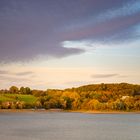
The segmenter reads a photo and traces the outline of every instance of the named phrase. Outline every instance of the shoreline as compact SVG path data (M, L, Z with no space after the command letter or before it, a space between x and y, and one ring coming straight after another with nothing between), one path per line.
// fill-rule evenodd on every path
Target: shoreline
M77 111L73 110L71 110L67 112L79 113L92 114L140 114L140 111L105 111L107 110L103 111L91 110L75 110Z
M70 110L56 109L51 109L47 110L43 109L0 109L0 113L9 113L7 112L16 113L23 113L38 112L47 112L45 113L52 112L57 112L72 113L78 113L93 114L140 114L140 111L104 111L90 110L92 111L88 110Z

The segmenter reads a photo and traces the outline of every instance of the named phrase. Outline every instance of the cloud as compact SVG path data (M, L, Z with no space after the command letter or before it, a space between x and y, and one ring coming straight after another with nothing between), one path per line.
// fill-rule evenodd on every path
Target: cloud
M140 3L139 1L135 1L134 3L134 1L130 1L130 2L124 4L120 7L115 9L116 8L112 9L114 8L108 10L104 13L100 15L99 14L97 18L98 20L99 21L108 20L114 18L128 16L132 16L130 15L136 14L140 12Z
M31 71L27 71L23 72L20 72L15 74L15 75L20 76L25 76L28 75L26 76L31 75L34 73Z
M116 41L116 40L121 42L122 40L126 40L126 35L127 35L127 42L128 40L128 39L131 39L131 35L135 36L134 35L136 30L133 30L133 27L137 26L140 22L140 13L138 13L132 16L130 16L115 18L114 20L114 18L108 21L101 22L97 24L93 25L91 25L87 27L86 26L80 29L74 30L73 32L73 30L65 32L64 37L66 41L67 38L68 42L70 40L84 40L89 39L95 41L100 41L105 42L103 41L108 41L113 42L111 41ZM122 38L119 38L120 34L121 34L125 35L120 37ZM129 38L127 34L129 34ZM114 38L111 37L113 36Z
M17 83L15 82L22 82L25 81L23 82L27 81L31 81L29 79L25 78L21 78L13 76L0 76L0 80L2 81L13 82Z
M27 87L28 86L29 87L37 82L35 81L33 82L30 78L18 77L10 75L0 75L1 88L3 89L6 88L7 90L7 87L10 87L14 85L15 86L19 87L26 86Z
M113 7L105 10L105 11L93 16L94 15L92 15L87 18L83 18L83 20L78 23L77 24L72 26L72 28L66 28L68 29L64 31L65 40L68 41L73 41L77 40L81 42L82 41L89 40L94 42L109 43L116 44L116 42L122 44L122 42L126 42L128 43L137 40L139 40L140 35L139 31L140 19L140 2L133 1L127 2L123 4L119 7ZM78 26L79 24L79 28Z
M41 0L43 1L34 0L34 2L26 0L22 1L13 0L9 2L5 1L0 1L0 20L1 18L0 27L0 63L5 62L27 62L38 59L40 56L44 56L46 59L67 57L67 56L84 53L86 51L82 48L67 48L63 46L63 42L68 41L82 40L103 41L118 41L120 42L131 39L139 39L139 34L136 34L136 30L135 26L139 25L140 21L140 2L128 0L127 2L124 0L118 0L116 1L108 0L104 3L100 1L96 0L88 0L84 1L78 0L77 1L73 0L66 2L65 0L57 1L49 1Z
M0 70L0 75L7 74L11 73L10 72L5 70Z
M107 78L116 77L120 75L118 74L97 74L90 76L93 78Z
M32 75L33 77L34 72L30 71L16 72L11 71L9 70L10 71L6 70L0 70L1 79L2 77L3 79L5 75L7 80L7 77L11 76L9 77L13 76L31 76ZM17 78L18 77L16 77L16 78Z

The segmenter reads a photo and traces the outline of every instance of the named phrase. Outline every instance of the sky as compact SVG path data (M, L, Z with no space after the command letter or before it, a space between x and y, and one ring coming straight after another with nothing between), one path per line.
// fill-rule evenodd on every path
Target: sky
M81 86L81 85L101 83L116 83L125 82L129 83L140 84L140 0L0 0L0 88L8 88L13 85L18 86L16 87L27 86L36 89L61 88L59 89Z

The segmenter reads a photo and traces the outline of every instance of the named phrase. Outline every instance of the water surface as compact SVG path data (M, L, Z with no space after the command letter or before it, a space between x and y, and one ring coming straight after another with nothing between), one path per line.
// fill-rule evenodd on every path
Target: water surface
M13 112L3 113L4 112L0 113L0 140L140 140L140 115L138 114L89 114L75 113L53 112L43 112L11 113Z

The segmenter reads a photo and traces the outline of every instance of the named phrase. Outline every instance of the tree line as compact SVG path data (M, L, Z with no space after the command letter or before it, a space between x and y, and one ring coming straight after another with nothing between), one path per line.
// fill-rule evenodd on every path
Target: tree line
M18 109L27 108L33 108L38 109L42 108L47 109L57 108L69 110L112 110L133 111L139 111L140 109L140 85L129 84L127 83L111 84L107 84L101 83L103 84L99 84L87 85L76 88L70 88L62 90L55 89L39 90L33 90L28 87L23 87L19 88L15 86L10 87L9 90L0 90L0 95L12 94L17 95L32 95L37 98L35 102L28 103L21 101L18 100L18 97L16 101L9 101L7 104L7 101L0 101L0 108L20 108Z

